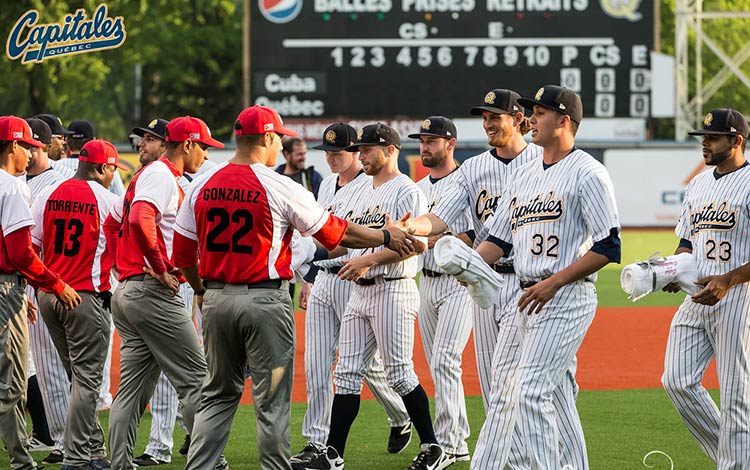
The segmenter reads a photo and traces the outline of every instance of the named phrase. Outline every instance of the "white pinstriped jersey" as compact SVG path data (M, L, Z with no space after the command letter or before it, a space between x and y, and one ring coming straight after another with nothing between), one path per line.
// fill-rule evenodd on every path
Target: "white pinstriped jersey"
M71 178L77 170L79 161L78 158L72 158L63 158L57 161L55 161L54 168L62 174L65 175L69 174ZM118 171L116 172L109 189L110 192L118 196L121 196L125 194L125 188L121 177Z
M514 179L509 185L494 219L489 223L489 234L513 245L515 271L521 277L539 278L548 276L565 268L587 253L595 241L600 241L608 237L612 228L619 228L619 220L612 183L604 166L587 153L575 148L570 154L555 164L546 168L542 159L537 159L519 168Z
M42 190L68 178L57 170L50 166L46 171L34 176L25 175L25 181L28 186L31 193L32 201L37 197Z
M321 183L318 194L318 203L330 212L339 217L348 220L353 216L352 210L356 205L362 194L367 192L367 186L372 187L372 178L362 171L350 182L336 191L338 180L338 174L333 174L326 177ZM344 260L350 258L349 254L341 257L330 260L324 260L316 261L315 264L320 267L329 268L342 265Z
M409 212L415 217L424 214L427 206L424 194L410 178L404 174L400 174L376 188L371 184L359 186L361 197L354 210L350 211L352 216L345 217L350 221L373 228L382 228L385 224L386 215L390 216L392 220L399 220ZM418 271L419 260L416 255L405 260L393 264L374 266L366 272L363 278L372 278L382 275L389 277L414 277ZM348 250L352 257L360 256L385 249L381 246L376 248Z
M435 180L428 176L420 180L417 185L425 195L428 205L426 210L432 213L439 204L444 193L454 184L456 179L460 178L460 167L442 178ZM449 230L453 233L464 233L472 228L472 221L469 207L466 208L462 216L458 217L449 226ZM442 272L435 261L432 249L428 250L423 256L423 266L431 271Z
M439 205L434 208L433 213L448 225L452 225L454 221L461 217L467 209L470 211L476 236L475 247L486 237L486 225L489 219L494 213L503 194L513 174L517 168L542 155L542 148L532 143L527 146L516 158L509 160L497 157L494 149L468 159L458 168L459 177L455 179L456 184L446 189L442 196Z
M678 236L691 241L699 277L724 274L745 264L750 260L750 182L750 165L746 162L744 166L730 173L717 176L716 170L702 173L693 178L687 187L681 215L675 231Z

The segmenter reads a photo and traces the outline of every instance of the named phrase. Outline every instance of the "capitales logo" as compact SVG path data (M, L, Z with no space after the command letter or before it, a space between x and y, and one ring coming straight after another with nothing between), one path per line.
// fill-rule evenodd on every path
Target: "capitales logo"
M564 215L564 199L560 198L555 198L555 192L551 191L545 195L539 194L531 200L527 202L520 202L517 196L513 197L510 202L511 216L511 231L515 232L525 225L530 224L548 222L558 220Z
M273 23L280 24L288 23L298 16L302 8L303 0L258 0L259 8L261 13L265 19Z
M87 19L86 9L79 9L74 13L65 15L62 21L56 23L38 24L40 13L36 10L28 10L20 17L12 28L6 43L6 56L12 60L21 59L21 63L40 63L47 59L120 47L125 41L127 35L122 15L112 18L107 16L108 10L107 5L103 3L96 8L91 19Z
M717 204L713 202L708 203L700 210L690 212L690 231L692 236L703 231L728 231L735 228L737 221L737 210L729 210L727 201L723 201Z

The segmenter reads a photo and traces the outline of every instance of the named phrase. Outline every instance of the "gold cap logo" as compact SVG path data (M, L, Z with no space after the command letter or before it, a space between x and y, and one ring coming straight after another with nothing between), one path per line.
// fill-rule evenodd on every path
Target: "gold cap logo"
M336 134L333 130L329 130L325 135L325 140L330 143L334 143L336 138Z
M431 124L431 122L429 119L425 119L422 124L422 129L426 130L430 128Z
M540 100L544 92L544 86L537 91L535 96L535 100Z
M713 117L711 113L709 113L705 116L704 121L704 125L706 126L710 126L713 120Z
M157 124L157 119L154 119L149 123L147 127L152 128L154 128Z
M494 104L496 97L495 93L491 91L487 93L484 99L484 102L487 104Z
M359 129L357 132L357 140L360 141L362 140L363 134L363 129Z

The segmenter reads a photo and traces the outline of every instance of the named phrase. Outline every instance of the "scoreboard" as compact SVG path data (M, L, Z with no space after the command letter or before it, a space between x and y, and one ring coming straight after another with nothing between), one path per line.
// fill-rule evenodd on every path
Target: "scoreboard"
M348 118L420 118L432 114L466 118L469 108L480 104L486 92L494 88L510 88L525 96L533 96L538 88L547 84L561 84L581 94L585 117L648 117L650 112L650 54L653 44L653 1L630 0L251 0L251 95L253 103L274 107L283 117L325 119Z

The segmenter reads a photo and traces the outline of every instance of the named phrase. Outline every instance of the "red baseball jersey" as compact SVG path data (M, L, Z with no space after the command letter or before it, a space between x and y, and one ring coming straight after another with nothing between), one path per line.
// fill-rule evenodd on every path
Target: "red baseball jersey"
M145 201L153 205L158 212L156 219L156 228L159 250L168 272L177 271L172 262L172 252L174 229L174 224L178 210L184 198L184 193L177 181L182 175L166 157L161 158L145 167L131 180L121 205L116 203L111 213L114 219L121 224L116 253L116 263L120 281L131 276L143 273L143 266L150 266L144 254L144 248L139 245L128 222L128 218L131 206L136 202Z
M342 240L348 223L332 215L318 204L311 193L288 178L261 164L247 165L224 163L194 181L187 194L175 226L177 233L198 243L200 254L199 274L203 279L217 280L233 284L249 284L275 279L289 279L293 278L290 243L295 228L304 236L313 236L329 249L333 249Z
M114 261L108 253L102 226L105 219L119 199L97 182L69 179L55 184L41 191L34 201L31 210L34 218L35 226L32 230L32 242L41 248L44 263L75 290L97 292L110 290L110 272Z
M11 233L22 228L34 226L33 218L29 206L31 198L28 186L19 179L0 169L0 274L10 274L18 271L13 266L8 255L9 246L7 246L5 239Z

